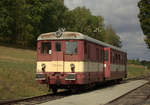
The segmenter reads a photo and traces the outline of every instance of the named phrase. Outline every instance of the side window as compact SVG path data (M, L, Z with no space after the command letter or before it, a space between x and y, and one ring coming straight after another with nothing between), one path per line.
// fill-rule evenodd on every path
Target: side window
M104 60L104 51L105 50L101 49L101 62L105 61Z
M118 64L121 64L120 55L119 53L118 56Z
M66 49L65 53L68 54L77 54L77 42L71 42L67 41L66 44Z
M118 61L117 52L115 55L115 64L119 63L116 61Z
M102 62L102 50L100 48L99 53L99 61Z
M120 60L121 64L123 64L122 59L122 53L120 56Z
M55 45L55 49L57 52L61 51L61 43L60 42L56 42Z
M51 42L42 42L41 45L41 54L51 54Z
M113 59L112 55L112 51L110 57L111 55L111 64L113 62L112 59Z
M100 59L99 54L99 50L100 49L96 48L96 61L100 61L100 60L99 57Z
M106 51L108 50L104 51L105 56L104 60L107 61L108 61L108 51Z
M90 59L90 45L88 45L88 59Z
M126 62L127 60L125 53L124 56L124 64L128 63Z
M124 55L122 55L122 64L124 64Z
M114 65L115 63L115 55L113 51L112 56L112 61Z
M84 45L84 51L86 55L87 53L87 42L85 40Z

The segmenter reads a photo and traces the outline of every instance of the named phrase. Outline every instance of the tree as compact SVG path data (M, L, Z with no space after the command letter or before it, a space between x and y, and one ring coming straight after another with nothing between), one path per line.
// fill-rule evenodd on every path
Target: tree
M106 27L105 34L103 36L104 42L105 42L114 46L121 47L122 46L121 43L120 38L116 33L114 29L113 29L111 25L109 25Z
M0 6L0 10L2 10L0 14L0 21L2 24L0 26L0 35L2 36L1 41L5 43L14 44L20 46L27 46L28 41L31 39L32 39L32 26L28 21L28 11L26 9L27 5L25 0L1 0L0 2L1 8Z
M138 16L139 19L141 24L141 27L146 37L145 39L144 39L149 49L150 49L150 1L148 0L140 0L138 4L138 6L140 10L140 12Z
M0 41L4 43L14 44L18 46L25 47L30 47L32 48L36 46L36 40L39 34L42 33L50 32L55 31L60 27L62 27L64 24L66 10L67 12L68 10L63 4L62 0L1 0L0 3L0 23L1 21L0 28Z
M63 0L27 0L27 4L29 5L28 12L29 10L30 23L32 24L33 28L34 37L32 41L31 42L32 45L36 46L36 40L39 34L44 33L50 32L54 32L58 30L58 28L62 27L66 24L64 23L65 19L66 13L68 10L64 5L62 1Z
M112 27L111 25L107 26L105 30L104 26L105 27L104 23L104 19L100 16L93 16L90 11L90 10L84 7L78 7L73 10L68 12L68 16L65 18L67 18L66 25L67 25L66 28L67 30L72 31L80 32L91 37L96 39L107 43L118 47L121 47L121 43L120 38L116 33Z
M78 7L73 10L68 12L68 16L65 18L67 18L66 25L66 29L70 31L80 32L86 35L90 35L89 36L99 40L102 40L102 33L100 31L104 30L104 21L102 17L100 16L93 16L90 11L90 10L84 7Z
M9 42L12 37L13 39L12 33L13 33L11 29L11 27L14 21L12 17L11 15L10 17L9 11L11 11L11 8L7 5L11 5L11 3L12 5L11 0L1 0L0 3L0 41L6 43L11 43Z
M67 31L73 31L80 32L84 34L99 40L104 41L110 44L117 46L119 46L120 42L119 38L116 35L114 30L113 29L110 31L104 28L105 27L104 23L104 19L100 16L93 16L90 11L90 10L84 7L77 7L76 9L69 11L64 5L62 1L64 0L1 0L0 3L0 23L1 21L0 28L0 42L11 44L13 44L17 46L35 48L38 35L42 33L53 32L57 31L59 27L60 28L66 28ZM114 37L114 41L113 41L109 38L108 37ZM105 33L107 37L108 38L105 38Z

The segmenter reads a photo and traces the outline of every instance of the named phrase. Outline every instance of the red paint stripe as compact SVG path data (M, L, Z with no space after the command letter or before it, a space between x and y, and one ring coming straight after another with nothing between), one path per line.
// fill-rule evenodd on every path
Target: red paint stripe
M79 72L75 73L77 74L77 79L78 80L74 81L65 80L65 78L68 73L64 72L66 73L61 73L63 72L59 73L59 78L61 82L61 85L71 85L69 84L79 85L88 84L98 82L102 82L104 81L104 77L103 72L89 72L83 73ZM124 72L111 72L111 77L108 79L110 80L124 78L125 74ZM50 85L54 85L58 75L54 72L50 72L45 74L49 75L48 76L50 80L49 83Z

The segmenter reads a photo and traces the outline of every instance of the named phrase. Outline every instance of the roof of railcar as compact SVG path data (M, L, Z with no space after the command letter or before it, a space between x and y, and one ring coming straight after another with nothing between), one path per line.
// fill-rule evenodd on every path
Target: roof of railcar
M60 37L56 37L56 32L52 32L48 33L45 33L40 35L37 40L70 40L68 39L79 40L80 39L89 41L97 44L102 45L106 47L109 47L115 50L122 51L120 52L124 52L127 53L125 51L120 48L113 46L109 44L103 42L90 37L88 37L88 36L78 32L63 32L63 33Z

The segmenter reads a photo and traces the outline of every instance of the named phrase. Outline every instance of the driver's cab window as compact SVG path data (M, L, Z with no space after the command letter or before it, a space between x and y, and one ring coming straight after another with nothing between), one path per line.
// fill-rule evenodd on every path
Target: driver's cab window
M55 44L55 48L56 52L60 52L61 50L61 43L60 42L56 42Z
M73 54L77 54L77 42L72 42L66 41L66 49L65 53L67 54L71 54L72 55Z
M42 42L41 45L41 54L51 54L52 53L51 48L51 42Z

